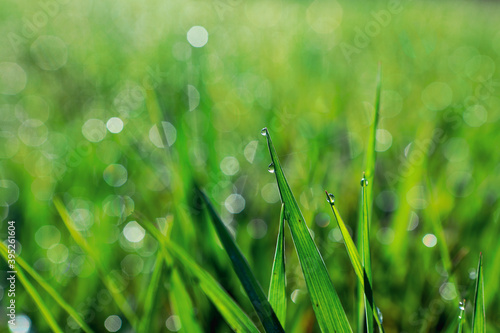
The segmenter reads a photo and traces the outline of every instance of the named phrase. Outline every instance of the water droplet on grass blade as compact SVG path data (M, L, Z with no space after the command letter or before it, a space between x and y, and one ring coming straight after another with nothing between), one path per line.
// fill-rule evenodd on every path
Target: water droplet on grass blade
M266 136L267 134L267 127L264 127L261 131L261 135Z
M335 201L335 196L331 193L329 193L325 191L327 195L327 201L330 205L334 205Z
M362 187L368 186L368 181L367 179L363 177L361 180L361 182L360 182Z
M466 310L465 309L465 302L461 302L463 301L459 302L459 309L462 311Z
M270 163L268 167L268 171L271 173L274 173L275 171L275 167L274 163Z
M383 315L380 309L378 307L376 308L377 310L377 314L380 320L380 323L383 323Z

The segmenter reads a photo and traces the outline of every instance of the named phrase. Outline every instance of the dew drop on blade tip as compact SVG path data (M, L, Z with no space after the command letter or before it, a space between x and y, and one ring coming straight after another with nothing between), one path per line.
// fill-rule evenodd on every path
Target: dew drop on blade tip
M264 127L261 131L261 135L266 136L267 132L267 127Z
M270 163L268 167L268 171L271 173L274 173L275 171L275 167L274 163Z
M332 193L328 193L327 196L327 201L330 205L334 205L335 201L335 197Z
M368 181L367 179L363 177L364 178L362 178L360 183L362 187L368 186Z

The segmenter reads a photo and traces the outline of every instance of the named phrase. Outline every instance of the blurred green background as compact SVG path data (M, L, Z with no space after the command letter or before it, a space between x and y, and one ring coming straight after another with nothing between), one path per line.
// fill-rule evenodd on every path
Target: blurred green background
M479 252L483 251L488 331L500 331L499 307L500 243L499 165L500 67L500 4L492 1L288 1L113 1L43 0L39 2L4 0L0 6L0 237L7 239L7 221L15 219L21 256L55 287L96 331L132 331L96 274L94 262L74 243L52 203L54 196L63 200L80 232L84 234L139 315L159 246L135 221L134 210L173 226L172 238L219 280L248 313L253 313L223 250L216 245L207 223L193 207L192 188L195 181L203 187L230 228L265 291L267 291L277 233L280 204L274 177L266 171L270 159L260 128L268 126L288 178L351 322L355 324L356 278L324 194L325 189L335 194L337 207L355 234L364 153L372 117L378 63L382 71L382 105L377 140L377 159L371 232L374 297L382 312L387 332L439 332L453 324L461 298L472 300ZM287 291L290 295L287 325L289 332L319 332L291 240L287 234ZM196 285L187 281L199 321L207 332L229 332L229 328ZM155 331L183 331L169 302L170 286L166 277L160 284L152 327ZM26 329L18 332L47 332L48 326L18 281L17 314ZM55 318L69 332L76 326L50 298L44 297ZM0 331L6 331L7 281L0 279ZM453 278L443 267L443 256L450 256ZM441 231L446 243L436 242ZM472 313L471 302L466 310L469 320Z

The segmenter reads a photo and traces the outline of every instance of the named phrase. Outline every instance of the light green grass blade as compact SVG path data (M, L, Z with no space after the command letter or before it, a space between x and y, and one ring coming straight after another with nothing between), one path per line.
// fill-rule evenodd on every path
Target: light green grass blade
M282 202L285 206L285 218L288 222L306 283L319 326L323 332L352 332L348 319L333 285L322 257L316 245L313 240L300 210L286 179L276 152L271 140L268 130L266 128L261 131L266 137Z
M107 288L116 304L120 310L135 329L138 322L137 316L128 303L126 299L116 286L116 282L107 272L103 266L98 255L93 250L89 245L84 237L77 231L71 218L66 208L60 199L56 197L54 200L54 204L70 234L79 247L89 256L94 260L97 273L106 288Z
M198 190L199 194L207 206L210 217L220 240L224 248L231 260L233 267L261 322L267 333L274 332L284 332L280 322L263 291L260 285L253 274L247 261L236 244L226 227L220 218L206 195L202 191Z
M476 277L477 278L476 285L475 293L473 310L472 327L472 333L486 333L485 318L484 295L483 267L482 264L482 252L479 257L479 260Z
M171 294L172 292L171 302L174 313L178 315L180 318L183 332L196 333L201 333L202 330L198 323L196 316L193 310L194 307L189 294L178 270L174 268L171 278Z
M151 223L145 222L141 219L137 221L154 237L158 240L162 247L162 250L167 249L169 254L173 256L187 271L196 278L202 290L212 302L229 325L234 332L241 332L260 333L255 325L245 313L216 280L207 272L196 263L194 259L189 256L184 250L174 243L169 241L167 242L164 237ZM165 261L168 263L166 256Z
M286 307L287 303L286 294L285 259L284 244L284 225L285 221L284 214L284 204L282 204L280 215L280 220L278 236L270 283L269 292L269 301L282 325L285 329L286 315Z
M16 280L19 280L24 287L24 288L33 300L36 305L39 309L43 317L53 332L62 333L63 331L59 326L56 321L51 312L37 291L24 274L22 268L16 266ZM3 249L1 254L4 254Z
M84 331L88 333L94 332L92 330L85 322L80 316L59 294L53 287L49 284L21 257L17 256L16 259L16 263L25 271L58 303L75 321L80 327ZM8 251L6 246L4 243L0 243L0 251L5 260L8 261Z
M375 148L376 144L376 132L380 113L381 91L381 67L379 63L376 81L376 90L374 110L365 157L365 177L368 183L372 185L374 180L376 157L376 152ZM363 322L365 307L364 297L365 298L362 286L358 283L357 317L358 315L358 332L363 333ZM364 206L362 201L359 207L360 208L357 243L358 248L362 249L364 235L363 231L365 222L363 218L364 214L363 215ZM371 215L373 196L373 186L365 188L367 207L367 213L368 221ZM367 318L367 325L371 319Z
M143 316L141 320L141 332L150 332L150 326L153 320L154 309L156 302L156 298L158 291L163 265L163 259L162 255L158 252L155 262L155 267L150 280L144 301L144 307Z
M362 264L361 258L352 238L349 233L347 228L338 210L334 204L334 200L332 195L326 192L327 200L330 204L333 213L335 217L343 238L348 254L362 290L364 294L372 295L372 287L371 282L367 279L367 275L364 268ZM369 317L375 318L380 332L384 332L384 328L376 310L376 306L372 306L371 311L372 315ZM362 298L364 303L364 295ZM363 309L364 312L364 306Z

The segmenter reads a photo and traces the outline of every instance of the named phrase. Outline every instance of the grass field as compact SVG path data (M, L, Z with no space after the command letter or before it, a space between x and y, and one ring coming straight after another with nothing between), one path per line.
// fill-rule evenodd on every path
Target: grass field
M0 283L0 332L8 332L9 304L15 298L17 327L11 332L85 331L90 332L230 332L232 327L269 332L281 323L286 332L328 332L329 303L336 304L323 290L316 292L310 286L323 277L322 260L352 331L364 332L363 291L358 289L358 268L371 272L372 295L386 332L470 332L474 321L474 332L500 332L500 190L500 77L500 5L493 1L362 1L245 1L241 0L195 1L109 1L45 0L37 2L5 0L0 6L0 237L8 241L10 221L15 221L16 269L15 297L10 297L6 247L2 247ZM486 325L480 330L476 292L481 252ZM335 206L347 228L340 229L324 190L335 194ZM321 256L316 253L298 225L305 220ZM378 125L374 120L378 81L381 87ZM358 250L346 251L349 232ZM267 302L271 276L276 277L272 296ZM364 171L369 182L364 188L359 185ZM368 226L369 237L363 241L362 226ZM232 235L249 267L235 250ZM282 239L284 263L277 245ZM462 315L459 302L466 300Z

